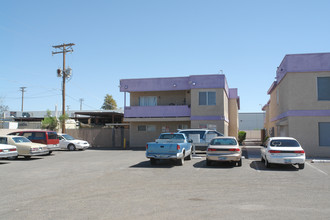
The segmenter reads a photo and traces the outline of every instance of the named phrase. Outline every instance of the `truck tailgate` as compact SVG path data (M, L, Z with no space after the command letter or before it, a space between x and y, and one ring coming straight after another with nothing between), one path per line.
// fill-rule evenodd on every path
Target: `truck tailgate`
M177 148L177 144L173 143L149 143L147 152L150 153L161 154L176 153L178 152Z

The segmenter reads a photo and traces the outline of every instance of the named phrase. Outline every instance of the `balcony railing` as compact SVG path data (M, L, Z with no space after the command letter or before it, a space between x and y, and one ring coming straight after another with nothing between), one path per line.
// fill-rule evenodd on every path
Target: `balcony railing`
M125 107L124 113L124 117L127 118L143 118L174 117L190 117L191 113L191 112L190 108L186 105L180 105L178 106L133 106Z

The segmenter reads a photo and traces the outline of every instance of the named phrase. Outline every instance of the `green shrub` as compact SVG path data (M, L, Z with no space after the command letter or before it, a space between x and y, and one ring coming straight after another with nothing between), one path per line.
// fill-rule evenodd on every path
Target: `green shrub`
M243 142L246 138L246 132L244 131L239 131L238 134L238 141L241 146Z

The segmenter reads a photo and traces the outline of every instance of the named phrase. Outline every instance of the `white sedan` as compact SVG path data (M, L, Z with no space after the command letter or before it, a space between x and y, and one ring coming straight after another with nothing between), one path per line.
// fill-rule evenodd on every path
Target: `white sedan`
M297 140L293 138L289 137L272 137L267 140L265 146L261 150L261 161L264 162L266 167L269 168L271 167L271 164L289 164L298 165L299 169L304 169L305 159L305 152Z
M12 145L4 144L0 144L0 158L5 158L16 157L18 154L16 146Z
M73 151L77 149L83 150L91 146L90 145L87 141L82 140L78 140L67 134L62 134L58 133L59 143L61 149L68 149L69 151Z

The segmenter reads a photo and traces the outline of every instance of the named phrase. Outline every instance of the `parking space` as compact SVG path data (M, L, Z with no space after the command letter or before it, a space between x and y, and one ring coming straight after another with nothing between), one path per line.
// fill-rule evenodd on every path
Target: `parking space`
M91 150L70 152L66 151L56 151L54 155L39 157L29 160L0 160L0 185L2 192L0 203L0 216L4 219L150 219L158 218L163 219L179 218L184 219L280 219L327 219L330 214L330 163L307 163L304 170L300 170L291 165L280 165L267 169L259 158L253 158L253 151L247 150L242 167L236 167L229 164L222 163L206 166L205 155L185 162L184 166L176 166L174 162L162 161L153 167L145 157L144 151L122 150Z

